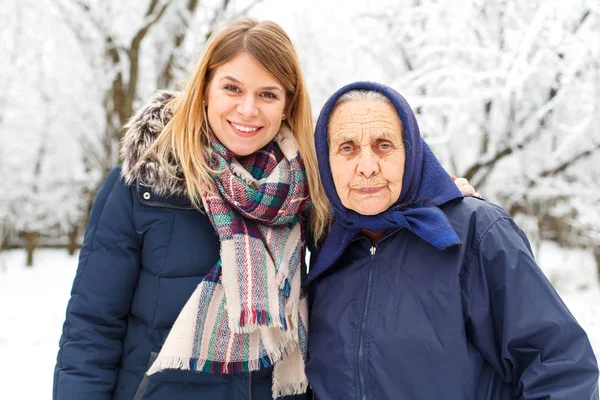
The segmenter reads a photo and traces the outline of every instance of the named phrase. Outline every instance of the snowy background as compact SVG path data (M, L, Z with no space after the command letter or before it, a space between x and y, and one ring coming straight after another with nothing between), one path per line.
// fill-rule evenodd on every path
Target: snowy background
M527 233L542 268L589 335L596 352L600 354L600 22L599 0L345 0L4 0L0 9L0 216L0 399L49 399L58 340L89 208L108 170L119 162L118 145L124 123L155 89L175 89L195 64L208 35L232 18L244 15L276 21L288 32L300 56L316 116L325 99L340 86L356 80L373 80L389 84L405 96L417 114L421 131L444 166L455 175L467 177L486 198L505 207Z

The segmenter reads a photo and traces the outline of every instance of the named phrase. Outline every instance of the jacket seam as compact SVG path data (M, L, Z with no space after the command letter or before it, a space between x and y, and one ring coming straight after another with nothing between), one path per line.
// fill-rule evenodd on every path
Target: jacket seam
M132 187L134 186L129 185L130 192L131 198L131 208L132 212L131 214L132 224L134 227L135 231L138 236L138 238L140 246L140 272L141 270L141 260L142 242L143 244L142 237L142 233L138 228L136 219L135 215L136 211L136 201L137 197L135 192L137 191ZM139 281L139 276L138 278L138 283Z
M501 221L506 220L511 220L511 218L510 217L502 216L503 217L499 217L490 223L487 228L484 229L480 235L477 240L477 245L476 247L478 248L481 242L491 229Z
M175 221L175 215L172 215L172 219L170 232L169 239L169 243L164 256L163 260L161 264L160 270L157 274L158 283L157 288L156 303L154 309L154 311L151 322L151 326L155 326L155 320L160 298L161 290L161 281L163 277L162 274L164 270L165 264L172 246L173 240L173 236ZM162 349L162 343L161 346Z
M477 238L466 257L466 260L463 267L460 272L459 277L461 300L463 308L463 317L467 316L465 313L466 299L465 294L468 294L467 281L472 269L473 264L476 259L481 243L486 235L488 234L493 227L497 225L500 221L511 220L511 218L506 216L502 216L493 220L487 227L483 229L481 234Z
M468 270L467 273L470 272L471 266L472 261L475 257L480 246L484 238L494 226L495 226L501 221L505 220L509 220L512 218L502 216L504 217L499 217L492 221L487 227L482 230L481 234L477 237L475 242L472 246L467 256L467 260L465 264L466 270Z

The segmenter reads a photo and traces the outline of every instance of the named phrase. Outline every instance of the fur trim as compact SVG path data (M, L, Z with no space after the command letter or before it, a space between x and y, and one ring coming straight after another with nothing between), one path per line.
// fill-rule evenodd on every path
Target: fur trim
M124 127L127 131L121 143L121 155L123 162L121 174L126 184L133 185L139 182L151 185L154 191L163 195L180 195L187 196L187 190L181 169L172 156L169 165L162 166L155 155L150 156L138 165L138 161L154 142L160 134L172 116L171 112L166 109L167 103L178 95L174 92L164 91L158 91L153 96L150 101L135 114Z

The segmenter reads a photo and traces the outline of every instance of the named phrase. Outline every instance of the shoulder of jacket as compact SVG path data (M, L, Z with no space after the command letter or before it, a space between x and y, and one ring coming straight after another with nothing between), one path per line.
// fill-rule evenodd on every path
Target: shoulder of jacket
M122 173L122 166L123 165L119 164L112 169L107 176L103 185L108 191L107 196L117 196L121 199L128 199L130 202L136 191L136 184L129 183L123 178Z
M512 221L512 218L506 210L498 205L477 197L466 196L463 200L446 205L442 208L450 222L455 228L466 227L470 232L470 234L475 236L476 242L479 242L492 227L502 220L508 220Z

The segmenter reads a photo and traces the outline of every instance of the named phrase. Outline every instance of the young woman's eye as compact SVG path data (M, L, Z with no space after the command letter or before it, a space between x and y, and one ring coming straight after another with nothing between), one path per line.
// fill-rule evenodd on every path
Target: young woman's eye
M229 85L225 85L224 88L227 92L228 91L236 93L241 91L239 89L238 87L234 85L228 84Z
M265 92L261 94L261 96L270 99L277 99L277 97L274 93L270 92Z

